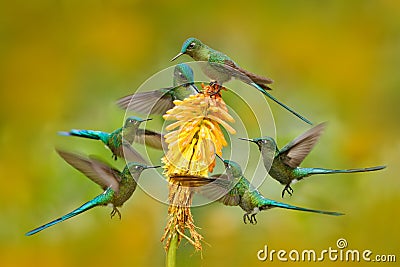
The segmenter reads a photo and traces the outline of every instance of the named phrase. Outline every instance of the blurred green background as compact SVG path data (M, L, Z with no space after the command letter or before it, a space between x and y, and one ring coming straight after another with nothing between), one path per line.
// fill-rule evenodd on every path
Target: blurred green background
M160 239L167 220L167 206L154 200L139 189L121 210L124 219L109 220L109 208L97 208L32 237L24 237L25 232L71 210L101 192L98 187L64 162L54 151L55 146L90 154L96 154L111 162L110 154L98 142L57 136L56 131L77 128L112 130L121 125L124 113L113 104L116 99L132 92L150 76L172 64L169 60L177 53L186 37L195 36L211 46L226 53L242 66L256 73L272 77L275 81L273 94L315 122L330 121L327 130L303 166L346 168L387 164L388 168L381 172L356 175L316 176L294 186L295 195L285 201L297 205L345 212L345 216L339 218L279 210L261 213L256 226L242 224L242 210L222 206L218 203L194 209L195 220L206 241L202 255L194 252L193 247L183 241L178 253L178 266L263 266L273 263L257 261L256 253L266 245L271 249L314 249L318 251L336 246L337 238L346 238L350 249L370 249L375 254L395 254L400 262L400 230L399 226L400 180L400 126L398 117L400 113L400 1L250 1L240 4L229 1L146 1L36 1L0 1L0 137L1 209L0 232L0 261L2 266L162 266L165 254ZM278 143L281 147L309 127L276 105L270 104L276 118ZM268 178L260 190L273 199L279 199L282 186ZM360 263L332 262L325 260L324 266L356 266ZM156 128L162 121L157 119L148 126ZM189 57L182 57L180 61L190 61ZM250 149L256 157L256 147ZM153 151L155 158L161 153ZM120 162L112 164L122 167Z

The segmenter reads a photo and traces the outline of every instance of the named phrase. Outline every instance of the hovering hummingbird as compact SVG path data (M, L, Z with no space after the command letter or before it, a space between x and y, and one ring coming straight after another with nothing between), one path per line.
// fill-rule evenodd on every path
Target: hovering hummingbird
M257 224L256 216L260 211L267 210L275 207L301 211L311 212L336 216L343 215L342 213L310 209L291 205L266 198L255 188L250 183L243 175L241 168L236 162L222 159L217 155L224 163L226 170L226 174L221 174L210 177L190 176L176 176L170 177L173 182L185 186L190 186L194 183L196 188L202 184L206 186L197 190L211 199L219 198L218 201L228 206L239 206L246 212L243 217L244 224L248 221L253 224Z
M35 234L49 227L73 217L94 207L101 206L111 206L113 209L111 213L111 219L116 213L121 219L121 214L117 207L121 207L132 195L136 188L138 180L143 170L151 168L157 168L161 166L147 166L139 163L129 162L121 172L105 163L91 157L87 158L79 155L59 150L57 150L58 154L67 162L72 166L84 174L90 179L101 187L105 191L93 199L87 202L78 208L63 216L24 234L28 236Z
M130 145L134 142L145 144L158 149L162 149L164 144L164 136L160 133L138 128L141 123L152 119L143 119L132 116L127 118L123 126L110 133L100 131L88 130L79 130L73 129L68 132L59 132L60 135L69 136L75 136L98 140L101 140L112 152L115 160L119 157L124 158L130 161L140 162L146 164L146 160Z
M272 79L260 76L250 72L240 67L230 58L226 55L209 47L196 38L189 38L184 42L180 52L170 61L172 61L184 54L191 56L195 61L205 61L209 63L202 66L203 72L220 85L234 78L238 79L245 83L249 84L254 87L269 98L308 124L312 125L312 122L296 112L292 109L278 100L266 91L272 89L266 85L273 83Z
M152 91L144 92L140 92L123 97L117 100L117 104L123 109L146 114L158 114L162 115L166 113L166 111L174 107L173 100L182 100L191 95L195 95L199 92L197 88L194 84L194 79L193 70L186 64L182 63L175 66L173 78L173 86Z
M270 176L285 186L282 192L282 199L286 191L291 196L293 192L291 185L301 180L306 177L317 174L350 173L376 171L386 168L386 166L380 166L364 168L336 170L337 169L309 168L298 167L304 159L311 151L314 146L317 142L325 127L325 123L321 123L296 138L280 150L278 148L274 139L270 137L264 137L251 139L241 138L240 139L252 142L257 144L263 158L264 165ZM273 160L268 156L269 155L273 155Z

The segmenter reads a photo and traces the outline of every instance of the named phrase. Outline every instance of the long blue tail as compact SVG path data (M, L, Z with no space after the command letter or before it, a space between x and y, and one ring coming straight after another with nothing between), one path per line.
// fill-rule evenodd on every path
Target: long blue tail
M326 211L321 210L317 210L300 207L287 204L264 198L264 205L261 206L261 209L267 209L272 207L276 207L294 210L323 214L337 216L344 215L343 213Z
M108 188L105 192L91 200L87 202L78 208L67 214L46 224L39 227L30 231L25 234L26 236L30 236L39 232L47 228L56 224L64 221L71 218L92 208L97 206L104 205L108 203L108 199L109 197L107 196L108 190L112 190Z
M367 172L381 170L387 167L385 166L377 166L373 167L364 168L350 169L334 169L314 168L302 168L302 170L303 170L310 175L313 174L327 174L344 173L348 173Z
M92 139L99 140L101 140L106 143L108 138L109 134L101 131L87 130L81 130L73 129L68 132L58 132L59 135L68 136L75 136Z
M253 82L250 84L257 89L269 98L287 110L305 122L311 125L313 125L313 123L312 122L301 115L274 97L265 90L255 83Z

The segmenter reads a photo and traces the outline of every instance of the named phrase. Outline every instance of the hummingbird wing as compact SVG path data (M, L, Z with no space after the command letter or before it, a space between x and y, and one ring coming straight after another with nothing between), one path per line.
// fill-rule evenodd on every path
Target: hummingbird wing
M117 104L120 108L140 113L149 114L158 114L163 115L168 110L174 107L173 101L175 100L170 91L174 89L174 87L169 88L161 89L145 92L140 92L123 97L117 100Z
M135 142L142 144L144 144L157 149L161 149L162 150L164 146L165 147L167 148L167 144L165 142L164 135L161 133L145 129L138 129L134 141Z
M222 195L223 196L218 199L218 201L228 206L235 206L239 205L241 197L236 187L235 186L236 183L229 176L225 174L216 174L216 175L211 176L216 178L215 183L212 184L211 189L209 192L205 192L205 194L208 194L212 192L217 193L217 195L209 195L215 198Z
M278 156L284 163L293 168L298 167L304 159L310 152L317 142L319 140L320 136L325 128L326 123L321 123L307 131L301 135L296 138L280 150Z
M228 206L234 206L239 205L240 201L240 196L235 186L235 183L225 174L218 174L210 177L197 176L181 175L171 176L170 178L173 183L181 185L181 186L196 187L195 191L203 195L211 200L216 200Z
M121 181L120 174L118 170L113 168L106 163L92 157L88 158L80 155L60 150L56 150L59 155L68 163L75 168L84 174L90 179L97 184L104 190L110 187L117 193L119 189L119 182Z
M231 68L232 68L245 75L249 79L253 82L257 84L262 88L267 90L271 90L272 89L265 85L266 84L272 84L273 82L273 80L269 78L258 75L248 71L240 67L234 62L231 60L224 60L224 64ZM238 78L243 80L243 77L240 75ZM244 79L245 81L246 79L246 78ZM237 75L232 75L235 76Z
M139 152L134 149L127 141L123 141L122 146L123 153L122 154L127 162L136 162L148 165L148 162L141 156Z
M207 185L215 180L211 178L202 176L192 175L173 175L169 177L170 181L174 184L187 187L198 187Z

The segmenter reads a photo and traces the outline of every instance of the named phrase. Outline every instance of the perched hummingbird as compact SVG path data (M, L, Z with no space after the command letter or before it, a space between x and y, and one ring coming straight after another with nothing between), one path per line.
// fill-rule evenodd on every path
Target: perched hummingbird
M271 79L254 74L240 67L231 59L226 55L209 47L196 38L189 38L184 42L180 52L170 61L172 61L184 54L191 56L195 61L206 61L210 64L205 64L202 68L205 74L215 81L220 85L234 78L238 79L254 87L275 102L305 122L312 125L312 122L299 114L289 107L279 101L265 90L272 90L266 85L274 82Z
M173 86L168 88L164 88L152 91L135 93L121 98L117 101L117 105L124 109L140 113L149 114L159 114L163 115L168 110L174 107L173 100L182 100L191 95L195 95L199 92L197 88L194 84L194 79L193 70L186 64L182 63L175 66L173 78Z
M291 185L301 180L306 177L317 174L351 173L375 171L383 169L387 166L380 166L365 168L340 170L317 168L303 168L299 166L306 156L309 154L321 135L325 127L325 123L321 123L296 138L280 150L278 148L274 139L270 137L264 137L251 139L241 138L240 139L256 143L258 146L264 161L264 165L270 176L285 186L282 192L282 199L286 191L291 196L293 192ZM271 163L271 158L267 155L273 155L272 166Z
M211 199L224 195L217 200L228 206L239 206L246 212L243 217L244 224L248 221L253 224L257 224L256 214L263 210L265 210L276 207L301 211L311 212L337 216L342 215L342 213L317 210L299 207L279 202L266 198L255 188L251 184L243 175L241 168L236 162L222 159L226 169L226 175L216 175L208 178L192 176L177 176L171 177L171 180L181 185L190 185L194 182L198 187L201 181L209 187L204 187L204 191L198 190Z
M146 160L130 145L134 142L145 144L158 149L162 149L164 142L164 136L160 133L138 128L141 123L152 119L143 119L132 116L127 118L123 126L110 133L100 131L88 130L79 130L73 129L68 132L59 132L60 135L71 136L75 136L93 139L102 141L112 152L115 160L119 157L124 158L130 161L140 162L146 164Z
M143 170L151 168L157 168L161 166L148 166L133 162L129 162L121 172L102 162L91 157L87 158L76 154L57 150L58 154L73 167L77 169L102 188L104 192L71 212L59 218L26 233L25 235L28 236L35 234L49 227L73 217L94 207L99 206L111 206L113 209L111 213L112 218L116 213L121 219L121 214L117 208L122 206L124 202L130 198L136 189L137 182Z

